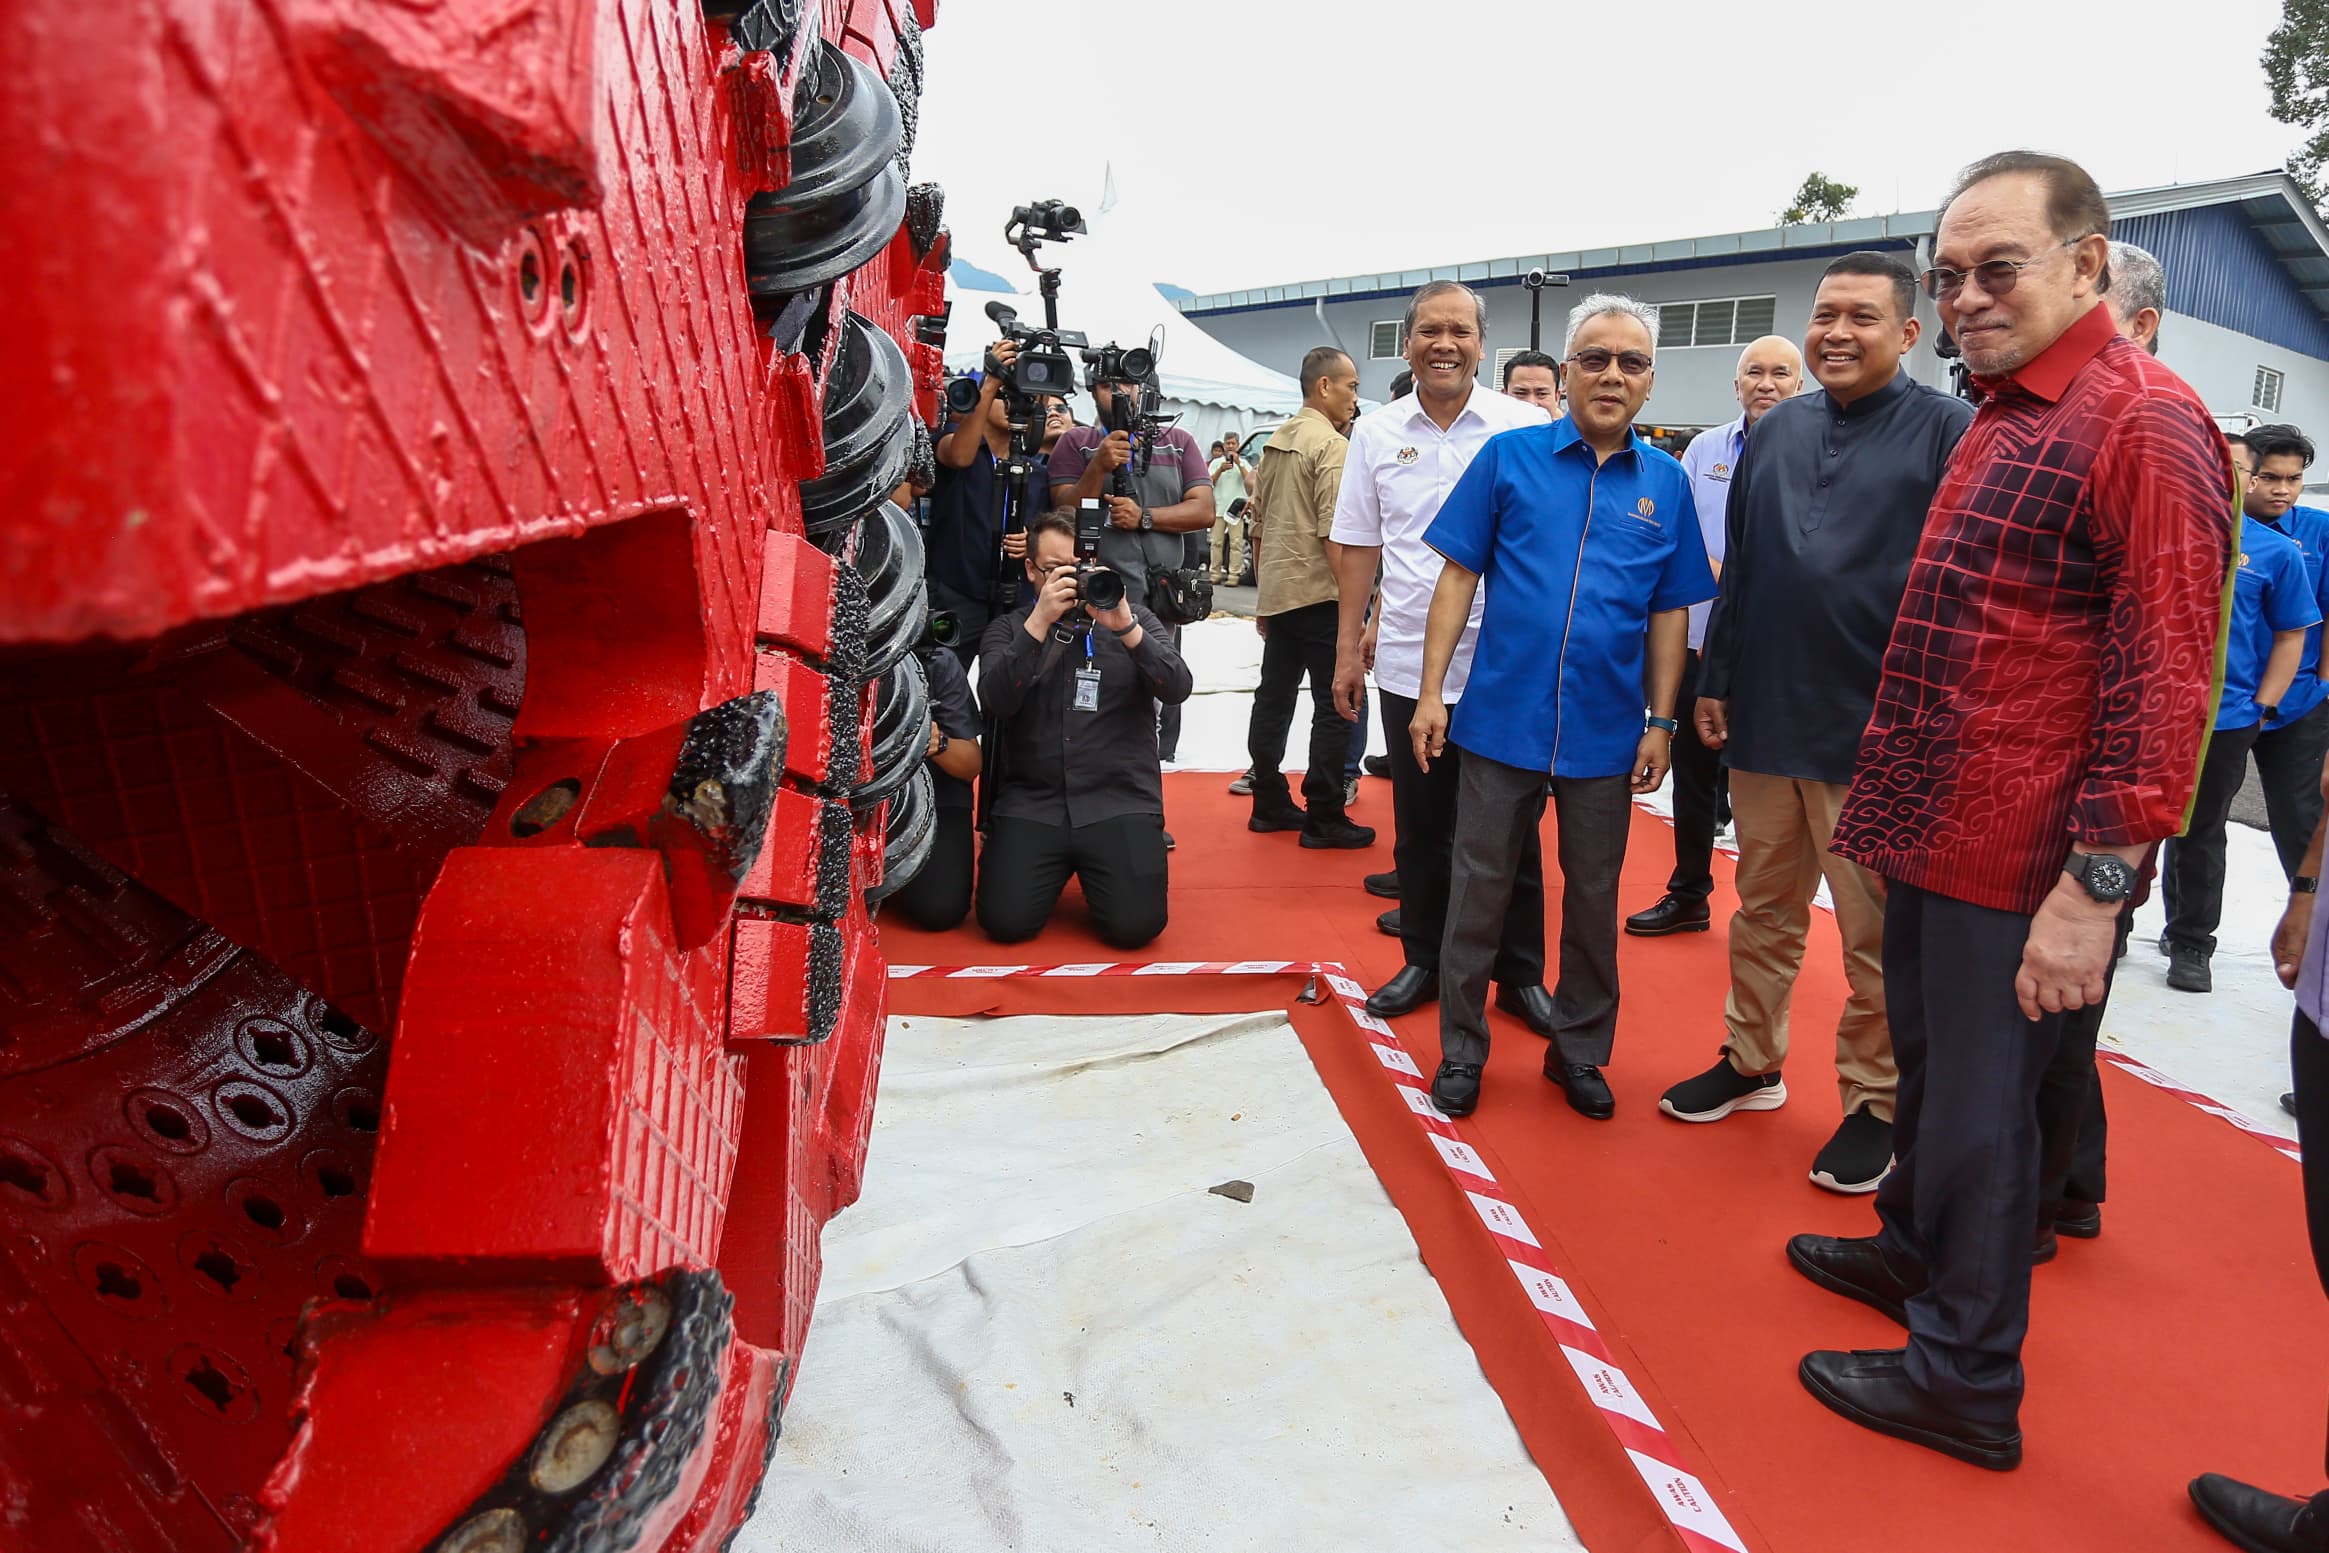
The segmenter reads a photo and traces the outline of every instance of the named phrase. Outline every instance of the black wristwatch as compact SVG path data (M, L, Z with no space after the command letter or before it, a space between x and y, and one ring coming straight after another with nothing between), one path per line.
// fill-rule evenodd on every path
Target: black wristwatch
M2110 853L2074 853L2063 864L2064 871L2076 879L2091 899L2099 904L2123 904L2133 892L2134 873L2125 862Z
M2258 708L2261 722L2268 724L2279 720L2281 713L2278 705L2270 705L2259 703Z
M2319 880L2314 876L2296 875L2291 877L2289 886L2291 894L2318 894Z
M946 752L952 743L950 737L941 728L938 732L938 742L936 750L932 754L933 758Z
M1153 518L1151 512L1143 506L1140 513L1139 527L1141 531L1153 531Z

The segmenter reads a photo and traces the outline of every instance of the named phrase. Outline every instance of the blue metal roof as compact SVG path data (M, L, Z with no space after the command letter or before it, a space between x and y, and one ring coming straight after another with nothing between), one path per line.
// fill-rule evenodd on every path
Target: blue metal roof
M2284 173L2276 172L2109 195L2115 237L2152 250L2166 271L2170 310L2329 360L2329 233L2305 196ZM1430 279L1458 280L1480 288L1517 284L1529 269L1543 269L1601 281L1626 275L1830 256L1860 248L1909 249L1934 233L1937 212L1927 211L1834 222L1324 279L1197 296L1176 303L1185 314L1207 315L1406 295Z

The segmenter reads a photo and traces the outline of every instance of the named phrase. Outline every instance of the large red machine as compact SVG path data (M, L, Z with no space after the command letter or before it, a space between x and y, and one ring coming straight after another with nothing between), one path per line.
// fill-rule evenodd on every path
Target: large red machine
M585 1553L722 1548L750 1509L809 1322L822 1223L857 1194L883 1029L884 980L869 913L921 861L931 830L919 540L887 495L929 451L947 249L937 192L906 177L932 0L146 0L102 15L56 0L0 6L0 339L0 1338L0 1547L32 1553Z

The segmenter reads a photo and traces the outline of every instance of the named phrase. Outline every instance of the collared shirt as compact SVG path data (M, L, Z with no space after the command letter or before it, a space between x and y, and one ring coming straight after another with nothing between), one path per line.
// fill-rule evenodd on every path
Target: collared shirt
M1297 415L1280 426L1266 445L1248 514L1252 521L1254 565L1258 586L1257 614L1264 618L1338 598L1338 585L1324 549L1333 526L1349 443L1320 411L1305 405Z
M1133 814L1162 814L1161 771L1156 737L1155 702L1180 703L1192 693L1193 677L1155 616L1136 603L1132 611L1143 632L1139 647L1127 651L1112 631L1097 624L1065 646L1031 637L1024 627L1035 603L1031 597L1012 613L990 623L981 643L979 691L985 712L1001 723L999 782L992 813L1074 828ZM1101 673L1097 710L1086 712L1073 709L1076 673L1090 665Z
M974 702L966 671L955 651L943 649L924 655L932 718L941 732L954 742L981 738L984 728ZM972 807L974 795L971 781L945 773L934 761L929 764L934 798L940 809L966 809Z
M1727 552L1726 514L1732 481L1743 452L1748 429L1744 415L1725 425L1702 432L1689 443L1679 460L1690 480L1703 543L1712 562L1723 562ZM1703 647L1713 603L1692 606L1688 626L1688 646L1695 650Z
M1886 655L1882 683L1831 849L1885 877L1995 910L2033 914L2053 886L2072 841L2133 846L2175 835L2190 801L2209 722L2235 511L2228 447L2198 396L2154 357L2116 336L2107 308L2096 305L2014 375L1975 381L1984 396L1935 496Z
M2300 505L2291 507L2279 520L2258 520L2299 544L2315 599L2325 618L2329 620L2329 511ZM2308 632L2299 671L2280 703L2281 718L2266 723L2266 731L2275 731L2299 720L2329 697L2329 686L2320 679L2319 668L2324 632L2318 625Z
M2278 632L2317 628L2322 618L2302 553L2294 541L2257 518L2247 517L2241 521L2234 575L2232 613L2228 624L2222 695L2214 725L2219 730L2249 728L2261 719L2256 692Z
M995 480L995 458L981 439L969 465L958 469L940 463L928 499L924 573L929 580L974 599L986 599L992 588L1002 534L1002 504ZM1024 524L1050 505L1046 459L1036 455L1027 490L1032 509L1021 515ZM948 429L955 435L976 437L976 432L959 425Z
M1888 384L1846 406L1821 390L1780 402L1756 422L1730 486L1728 555L1701 666L1700 695L1729 702L1726 764L1737 770L1840 785L1853 777L1904 587L1935 491L1973 411L1964 401L1913 380L1904 370Z
M1473 384L1464 407L1443 433L1413 393L1360 417L1354 425L1330 538L1340 544L1382 548L1382 581L1375 678L1379 687L1410 699L1420 694L1425 619L1441 572L1441 555L1426 543L1423 534L1479 449L1497 432L1549 423L1544 408ZM1472 612L1447 673L1441 695L1451 705L1463 695L1486 600L1476 594Z
M1209 465L1209 474L1214 486L1214 500L1217 517L1228 517L1233 502L1249 494L1249 478L1255 471L1254 463L1242 454L1233 460L1225 455Z
M1180 532L1121 530L1111 525L1103 532L1098 559L1123 577L1129 599L1145 604L1149 577L1155 572L1188 566L1192 543ZM1146 475L1135 476L1135 489L1143 506L1154 509L1175 505L1210 482L1203 455L1190 434L1176 426L1164 429L1157 438ZM1077 426L1062 434L1049 456L1049 478L1055 491L1062 486L1072 487L1080 481L1107 432L1099 426Z
M1564 777L1602 777L1630 772L1644 728L1643 651L1650 616L1709 599L1715 590L1685 475L1677 460L1629 433L1625 447L1601 461L1569 417L1490 438L1442 505L1425 536L1436 552L1481 576L1487 599L1467 694L1452 716L1449 738L1463 749L1505 764Z

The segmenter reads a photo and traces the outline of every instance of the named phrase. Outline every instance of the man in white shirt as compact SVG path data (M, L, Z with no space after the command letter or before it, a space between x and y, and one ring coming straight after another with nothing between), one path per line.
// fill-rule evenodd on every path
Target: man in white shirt
M1475 380L1485 348L1486 308L1476 293L1456 282L1434 281L1417 290L1407 309L1405 335L1414 391L1355 421L1331 534L1340 605L1335 684L1336 705L1346 718L1357 719L1368 667L1374 670L1393 787L1404 969L1369 998L1367 1008L1382 1018L1404 1014L1437 998L1440 948L1448 897L1460 755L1435 761L1427 774L1415 762L1407 729L1420 693L1426 617L1443 562L1422 536L1483 443L1498 432L1550 422L1543 407L1488 390ZM1494 968L1498 1003L1550 1039L1555 1017L1545 986L1542 864L1537 833L1529 831ZM1451 704L1461 697L1486 598L1478 594L1444 681L1443 698ZM1377 637L1371 660L1363 644L1366 608L1380 564L1381 584Z

